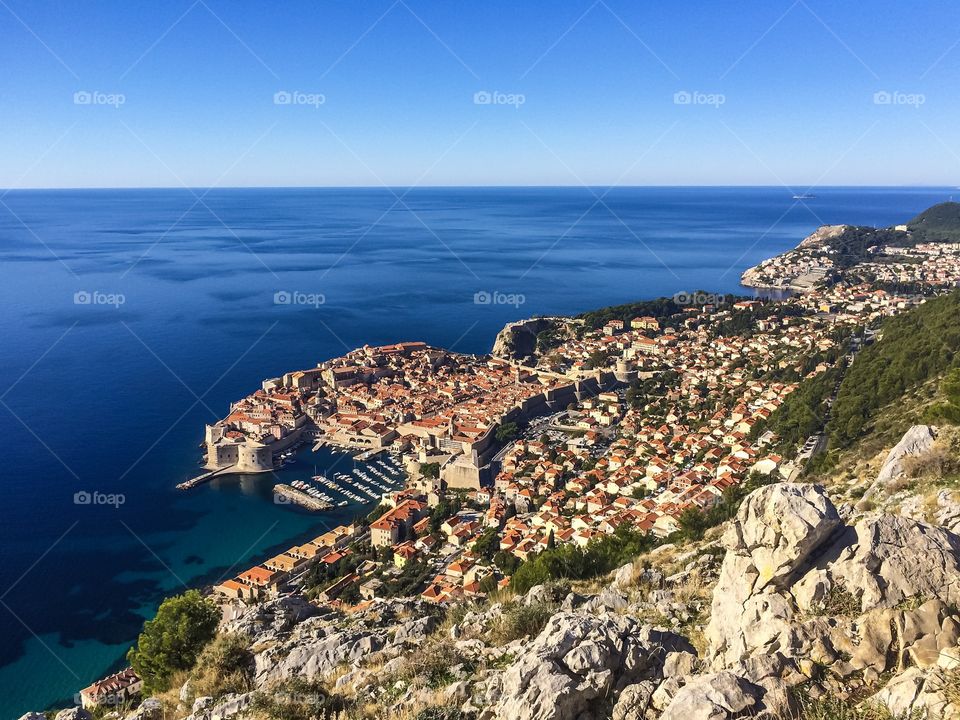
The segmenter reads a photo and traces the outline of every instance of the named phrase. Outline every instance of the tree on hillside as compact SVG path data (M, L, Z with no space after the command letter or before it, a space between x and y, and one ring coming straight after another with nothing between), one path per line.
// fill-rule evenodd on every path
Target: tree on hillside
M935 404L930 408L929 414L934 421L944 421L954 424L960 424L960 368L954 368L946 374L940 385L940 392L944 400Z
M502 442L511 440L517 436L518 430L517 422L509 422L500 425L497 429L495 435L497 441Z
M128 653L127 658L133 668L142 679L147 693L159 692L167 689L175 671L191 669L205 645L215 636L221 613L214 602L201 596L197 590L189 590L185 593L164 600L159 607L155 618L146 622L136 644Z

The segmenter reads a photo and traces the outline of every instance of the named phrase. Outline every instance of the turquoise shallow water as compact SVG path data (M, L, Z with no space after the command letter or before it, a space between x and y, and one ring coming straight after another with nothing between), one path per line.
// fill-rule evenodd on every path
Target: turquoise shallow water
M0 696L4 718L68 701L77 690L114 667L163 596L226 575L358 512L353 507L320 516L272 503L273 476L226 478L185 494L172 487L196 472L204 423L226 413L229 402L255 389L262 378L314 364L355 346L418 339L464 351L485 352L504 322L535 314L573 313L599 306L693 289L736 291L741 270L792 245L822 223L894 224L951 195L950 188L825 188L804 204L780 188L617 188L597 200L603 189L415 189L398 199L388 190L170 190L9 192L0 208L0 434L4 439L0 514ZM343 457L325 450L279 473L283 481L328 468ZM75 492L123 493L120 507L73 504ZM476 292L523 295L523 305L475 304ZM323 305L274 304L276 292L323 296Z

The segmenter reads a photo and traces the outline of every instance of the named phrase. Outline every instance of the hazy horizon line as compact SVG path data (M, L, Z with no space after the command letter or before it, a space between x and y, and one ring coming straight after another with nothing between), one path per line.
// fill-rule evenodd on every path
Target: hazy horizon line
M405 190L456 189L592 189L596 188L611 189L715 189L738 188L779 189L792 193L807 194L818 190L841 189L955 189L960 191L960 185L922 184L851 184L807 186L800 181L793 187L780 184L759 184L743 183L721 184L535 184L485 184L387 185L377 184L363 185L359 184L277 185L186 185L67 186L0 187L0 193L49 191L164 190L292 190L386 190L401 189Z

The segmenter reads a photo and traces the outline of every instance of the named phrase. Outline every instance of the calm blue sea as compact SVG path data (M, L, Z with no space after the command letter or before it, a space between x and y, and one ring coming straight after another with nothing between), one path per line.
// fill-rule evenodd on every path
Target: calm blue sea
M203 428L266 377L309 366L362 344L417 340L470 352L486 352L503 323L534 314L566 313L687 290L737 291L741 270L792 245L822 223L894 224L951 195L951 188L827 188L801 204L780 188L362 189L11 191L0 196L0 473L0 698L2 718L70 701L74 692L118 665L138 630L164 596L231 573L357 512L355 508L319 517L272 503L273 477L227 478L189 493L175 492L174 484L196 473ZM328 452L302 456L283 480L350 460ZM74 495L82 491L124 495L123 505L75 505ZM514 295L515 304L475 303L475 294Z

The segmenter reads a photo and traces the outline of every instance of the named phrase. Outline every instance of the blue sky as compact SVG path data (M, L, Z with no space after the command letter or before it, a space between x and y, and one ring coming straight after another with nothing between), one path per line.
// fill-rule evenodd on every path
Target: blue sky
M442 0L320 0L271 3L236 0L170 0L166 2L0 0L0 187L47 187L365 185L785 184L794 187L847 184L960 184L960 6L955 2L828 2L824 0L660 3L619 0L495 0L479 3Z

